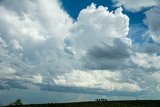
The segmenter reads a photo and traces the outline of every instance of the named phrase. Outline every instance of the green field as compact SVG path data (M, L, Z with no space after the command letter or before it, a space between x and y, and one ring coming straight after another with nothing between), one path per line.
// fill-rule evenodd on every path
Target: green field
M13 105L17 107L17 106L22 107L160 107L160 100L129 100L129 101L127 100L125 101L93 101L83 102L79 102L63 103L56 103L40 104L36 104L20 105Z

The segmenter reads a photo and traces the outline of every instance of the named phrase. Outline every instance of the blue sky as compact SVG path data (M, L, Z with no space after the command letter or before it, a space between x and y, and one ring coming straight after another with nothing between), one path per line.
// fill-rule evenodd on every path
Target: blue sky
M117 8L113 5L115 4L111 1L113 0L86 0L88 1L82 0L74 0L76 1L68 0L62 0L62 3L63 7L68 14L74 19L76 20L78 16L80 11L85 8L92 3L95 3L97 7L102 5L103 6L108 7L109 9L109 11L113 11ZM147 8L143 10L135 13L129 11L125 9L123 12L123 13L128 14L126 15L130 17L130 24L141 24L145 26L143 22L143 20L145 17L144 11L148 9L149 8Z
M83 101L94 100L98 98L106 98L110 100L125 99L160 99L160 0L134 0L134 2L131 0L43 0L45 1L40 0L32 1L33 0L20 1L16 0L12 1L8 0L0 0L0 11L1 15L0 20L0 105L6 105L13 101L17 98L21 98L26 103L41 103L60 102Z

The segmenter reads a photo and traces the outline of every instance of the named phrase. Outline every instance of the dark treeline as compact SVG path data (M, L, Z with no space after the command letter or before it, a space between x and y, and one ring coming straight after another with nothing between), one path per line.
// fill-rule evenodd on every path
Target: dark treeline
M56 103L40 104L36 104L20 105L11 105L9 106L24 107L160 107L160 100L132 100L116 101L109 101L102 99L94 101L83 102L79 102L65 103Z

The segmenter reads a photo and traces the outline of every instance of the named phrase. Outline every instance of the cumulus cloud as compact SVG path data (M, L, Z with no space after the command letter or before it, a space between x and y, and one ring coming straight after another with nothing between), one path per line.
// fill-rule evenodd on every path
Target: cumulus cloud
M143 52L139 50L136 55L133 51L132 43L131 39L127 37L129 30L129 17L123 13L123 9L119 8L114 11L110 12L107 7L100 6L98 7L94 4L92 4L86 8L80 11L79 15L75 23L61 7L58 0L32 1L34 0L23 1L13 0L15 1L4 0L0 0L0 11L1 15L0 20L0 89L10 89L15 88L26 89L30 87L29 85L39 86L43 90L53 90L71 92L92 93L103 94L110 91L112 95L119 95L120 91L124 95L125 92L139 92L144 88L142 80L145 81L144 77L145 73L142 69L154 67L154 68L159 69L158 64L156 65L159 61L159 57L155 54L158 50L158 46L154 46L148 45L144 46ZM140 70L143 74L137 74ZM154 49L149 51L148 47ZM113 94L116 90L117 94Z
M69 29L72 25L72 20L60 7L58 1L54 1L50 0L44 1L16 1L2 0L0 3L0 11L2 15L0 18L0 65L1 71L0 69L1 78L11 81L13 80L16 81L23 81L22 84L26 82L37 83L42 83L42 75L47 75L51 72L59 71L60 67L62 63L62 60L59 60L61 53L60 51L63 51L62 47L64 46L64 40L69 34Z
M102 43L100 42L105 42L107 44L113 44L113 40L116 38L124 38L124 42L128 42L125 37L128 33L129 29L129 19L126 15L122 13L122 8L118 8L115 12L108 12L110 11L106 8L102 6L98 6L100 7L96 8L95 4L91 4L91 6L89 6L85 9L81 10L77 19L77 22L75 22L75 26L72 30L73 33L75 33L73 39L74 37L73 43L73 45L74 43L76 48L80 49L82 48L83 50L86 49L90 48L96 45L100 45Z
M105 69L103 70L108 69L123 69L128 67L131 66L131 62L130 58L131 52L131 48L129 44L129 46L124 43L119 39L115 39L113 42L114 45L112 46L108 45L104 43L101 43L103 44L99 46L95 46L90 49L87 50L86 55L81 58L81 60L83 63L85 68L90 69L102 69L100 70Z
M146 16L145 22L146 22L149 28L149 30L151 34L152 39L156 42L159 43L160 43L160 8L158 7L154 7L156 8L153 8L145 12Z
M160 3L160 1L158 0L113 0L113 4L114 2L116 7L123 6L126 10L134 12L141 11L142 9L151 7L158 6Z
M160 69L159 65L160 57L160 56L158 56L155 54L151 54L151 55L144 53L136 53L136 54L132 56L132 58L133 62L137 64L142 67L147 68L153 68L151 67L158 69Z
M129 31L129 20L128 16L122 13L122 8L119 8L113 12L110 12L107 7L100 6L96 8L95 4L91 4L91 6L89 6L85 9L81 10L76 22L74 24L74 28L71 30L73 34L72 40L73 44L73 49L77 57L81 56L80 59L81 61L83 66L88 69L114 69L127 64L121 64L121 62L127 62L127 59L123 58L125 57L129 57L130 51L131 41L130 39L126 37ZM117 57L118 59L120 61L117 61ZM119 50L119 49L123 49L124 50Z
M119 71L115 72L105 71L101 70L86 72L87 71L74 70L69 73L65 73L64 75L60 75L55 78L57 79L54 79L54 83L57 85L64 86L78 87L89 88L101 89L105 91L127 91L132 92L139 91L141 90L139 86L136 84L132 83L122 82L122 76Z
M135 83L121 82L120 77L117 77L116 74L121 75L119 72L113 73L115 79L113 82L110 77L102 77L102 80L100 80L101 76L95 78L95 75L103 75L102 71L93 71L93 73L86 71L80 69L91 69L91 68L87 67L84 68L84 63L87 63L87 59L89 63L93 62L97 68L93 68L94 65L91 66L92 70L97 69L102 70L106 62L112 62L110 65L117 62L119 66L117 68L126 66L130 56L130 52L131 40L126 37L128 33L129 29L129 19L126 15L122 13L122 9L118 8L115 12L111 12L105 7L101 6L96 8L95 4L92 4L85 9L82 10L79 15L77 20L74 24L71 19L61 8L57 1L26 1L21 4L23 5L18 5L17 1L9 1L1 1L0 11L4 14L0 19L1 29L0 28L1 36L0 42L1 49L0 54L1 66L0 64L1 70L1 87L6 85L8 88L20 88L20 84L27 88L29 83L41 86L46 85L50 85L54 87L61 85L62 86L68 86L72 88L73 84L77 87L89 88L88 85L92 88L112 91L116 90L129 91L137 91L141 88ZM91 79L90 83L83 84L83 82L81 79L76 82L78 83L72 83L76 80L71 80L68 78L74 74L76 79L80 72L82 76L86 75L86 79ZM112 73L104 70L104 74L111 75L107 73ZM66 82L62 84L61 82L70 80L71 83ZM103 82L105 84L95 85L99 82ZM17 84L17 87L12 86L13 83ZM109 87L103 87L103 85L106 86L110 83ZM125 62L127 63L120 64L121 61ZM72 69L79 69L79 70L75 71ZM102 63L103 67L99 67ZM112 67L112 68L116 69L116 66ZM104 68L109 70L109 67ZM116 60L119 59L118 63ZM123 50L118 50L121 48ZM114 84L112 88L112 83ZM63 81L61 79L62 76ZM100 51L101 53L97 52Z

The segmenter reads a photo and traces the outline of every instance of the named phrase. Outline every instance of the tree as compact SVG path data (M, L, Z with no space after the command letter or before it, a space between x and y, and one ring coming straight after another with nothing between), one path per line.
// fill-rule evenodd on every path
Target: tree
M19 97L18 99L11 103L9 104L12 105L22 105L23 104L21 99Z

